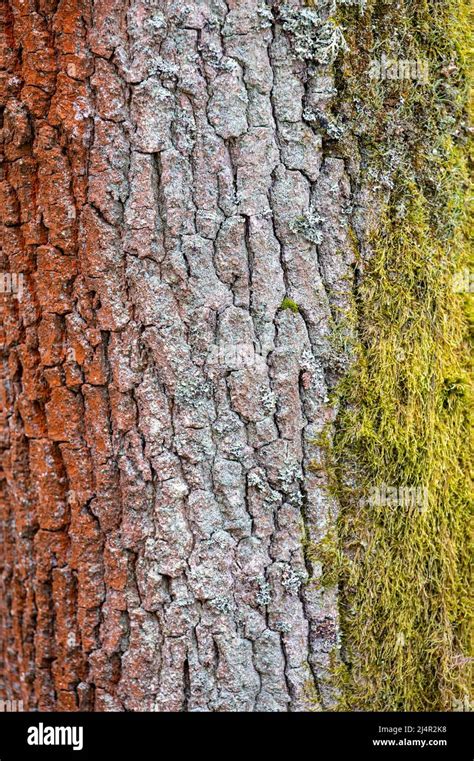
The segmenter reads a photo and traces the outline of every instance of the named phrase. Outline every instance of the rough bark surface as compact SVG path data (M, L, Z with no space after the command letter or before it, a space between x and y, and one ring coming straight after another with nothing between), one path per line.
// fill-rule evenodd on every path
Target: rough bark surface
M341 363L329 338L353 278L354 256L349 229L355 169L323 141L307 114L324 112L335 93L330 67L308 66L293 55L290 36L269 15L271 9L254 0L191 2L140 0L9 0L3 8L4 153L2 269L25 274L23 297L3 296L1 538L0 695L42 710L279 711L307 709L309 691L326 709L334 703L327 672L338 641L336 591L305 584L309 574L302 540L321 541L334 521L336 507L325 489L325 474L308 465L319 455L313 441L335 414L328 397Z

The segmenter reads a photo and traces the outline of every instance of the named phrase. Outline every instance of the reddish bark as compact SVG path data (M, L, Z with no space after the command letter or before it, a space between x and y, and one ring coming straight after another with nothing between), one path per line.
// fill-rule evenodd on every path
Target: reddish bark
M87 197L87 171L92 122L87 113L92 60L86 45L87 25L90 21L90 3L80 0L59 3L47 0L39 3L15 1L2 4L2 93L4 166L1 181L3 203L1 271L23 273L25 282L21 301L6 293L2 298L3 352L2 480L1 525L2 536L1 669L0 696L24 701L26 708L73 710L90 706L94 696L83 681L87 670L86 650L77 646L81 639L96 643L102 576L100 529L87 504L94 465L85 443L83 384L98 372L90 342L85 342L80 364L74 358L74 345L68 338L68 319L85 313L84 328L94 329L93 290L77 283L79 270L79 219ZM85 556L97 566L95 572L80 563ZM74 546L74 537L80 535L80 543Z

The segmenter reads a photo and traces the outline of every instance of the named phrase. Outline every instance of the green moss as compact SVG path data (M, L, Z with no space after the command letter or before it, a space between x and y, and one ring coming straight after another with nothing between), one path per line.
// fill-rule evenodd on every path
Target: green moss
M462 0L408 0L395 4L372 2L362 23L354 8L343 7L340 18L352 49L339 74L340 106L354 128L365 173L364 181L390 189L390 197L368 242L373 253L354 294L357 314L353 365L338 388L340 409L334 436L317 443L326 454L329 480L342 505L336 535L312 550L323 565L323 583L339 583L341 624L343 631L343 660L335 668L343 710L454 710L470 704L467 662L469 654L469 520L472 509L469 465L471 458L469 409L472 402L468 352L468 324L472 310L472 295L454 293L453 274L466 264L467 203L466 42L468 4ZM429 60L430 82L422 86L407 81L369 82L364 75L373 50L385 50L395 58ZM428 507L373 505L366 499L371 490L382 485L427 489ZM339 149L353 152L353 143Z
M284 310L288 309L295 313L299 312L299 307L297 303L291 299L287 297L285 297L282 302L280 307L283 311Z
M305 702L306 703L305 710L312 712L322 712L321 699L315 684L315 681L311 672L309 665L306 665L306 669L308 673L308 677L303 686Z
M435 246L421 195L411 187L406 227L387 217L381 236L374 242L375 252L371 267L360 289L360 339L356 364L340 386L342 408L338 420L333 452L338 476L342 510L339 525L340 543L351 564L342 574L345 645L352 674L344 698L352 708L387 710L449 709L468 685L456 664L467 649L468 589L467 531L470 495L468 471L469 453L468 379L463 363L465 332L461 306L450 288L449 266L444 248ZM382 484L427 488L429 502L426 512L404 506L394 508L367 504L365 497L372 488Z
M319 588L336 586L344 571L347 559L340 546L339 539L335 529L329 531L323 539L319 543L311 542L307 543L305 550L305 557L312 567L316 565L320 565L320 574L314 574L311 580L312 584Z

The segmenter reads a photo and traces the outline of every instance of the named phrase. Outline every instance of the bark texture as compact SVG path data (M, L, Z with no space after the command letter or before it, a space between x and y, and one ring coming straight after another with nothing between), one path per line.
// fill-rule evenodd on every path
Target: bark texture
M337 507L327 491L314 440L336 413L327 397L344 365L344 353L334 347L330 334L351 290L355 260L349 220L362 237L365 215L350 216L356 199L356 166L343 158L310 119L326 113L336 92L330 65L308 64L293 54L291 34L273 9L256 0L191 2L140 0L9 0L3 7L3 231L2 270L25 274L23 297L3 296L1 537L0 698L22 699L29 710L282 711L307 709L309 695L327 709L335 701L328 679L331 655L338 645L337 590L304 584L310 574L303 542L323 540L334 521Z

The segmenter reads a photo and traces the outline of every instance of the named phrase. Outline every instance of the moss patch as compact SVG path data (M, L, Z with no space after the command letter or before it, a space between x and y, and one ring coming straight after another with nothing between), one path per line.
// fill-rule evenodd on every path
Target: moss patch
M297 303L291 299L287 297L285 297L282 302L280 308L280 309L284 310L288 309L294 313L300 312L299 311L299 307Z
M364 18L350 5L341 9L339 20L352 49L340 71L341 110L358 142L365 182L379 184L388 196L382 220L368 242L372 253L353 294L357 308L357 337L352 367L338 388L340 411L327 464L341 504L336 550L331 539L333 563L340 589L344 663L335 669L341 689L341 708L349 710L454 710L469 707L469 602L468 523L471 512L470 439L469 316L472 312L472 295L456 293L452 278L466 263L468 173L467 169L466 90L468 3L456 0L408 0L398 3L370 2ZM429 62L429 81L422 85L409 80L371 82L365 75L372 57L385 51L391 57ZM372 491L385 486L427 491L427 504L381 505L367 498ZM326 546L315 553L325 556Z
M340 387L343 408L338 419L334 450L342 507L339 528L340 543L350 562L342 577L345 645L351 675L343 697L352 708L383 710L432 710L453 708L467 684L461 666L467 648L468 590L467 528L469 511L468 446L470 430L468 412L469 382L462 359L465 334L461 305L450 287L450 272L444 247L435 248L421 197L412 187L406 227L388 219L377 242L371 270L360 289L360 342L356 364ZM370 490L382 486L427 489L428 506L371 504L366 500Z

